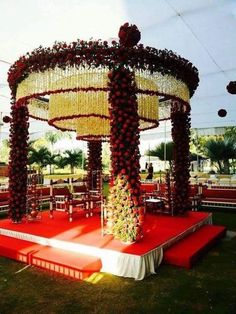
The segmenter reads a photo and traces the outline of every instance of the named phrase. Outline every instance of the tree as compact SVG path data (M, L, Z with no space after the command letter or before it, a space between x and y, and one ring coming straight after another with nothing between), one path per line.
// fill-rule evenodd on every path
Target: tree
M52 154L50 151L46 159L47 165L49 165L49 173L52 174L52 165L57 165L57 162L58 154Z
M159 158L160 160L165 161L165 160L168 161L170 170L172 173L173 159L173 151L174 143L172 142L168 142L166 143L162 142L161 144L156 147L152 150L149 150L147 153L148 156L155 156Z
M68 132L56 131L49 131L45 133L45 137L46 141L50 144L50 150L52 154L54 146L59 140L66 138L71 138L71 136Z
M71 150L66 150L65 153L65 157L64 155L63 160L60 161L62 166L63 164L64 166L69 165L71 170L71 173L74 174L74 168L77 167L82 166L83 154L82 150L77 150L69 151Z
M9 161L9 153L10 149L9 140L7 139L3 139L5 140L2 140L0 152L0 160L5 163L8 163Z
M40 173L42 172L42 168L46 167L48 165L48 161L51 155L50 151L46 147L42 147L37 150L35 148L31 147L30 147L28 155L28 163L29 165L36 164L38 167L38 172Z
M236 127L226 127L225 131L224 138L236 138Z
M223 139L215 140L211 139L206 142L205 145L205 155L212 161L210 162L216 163L218 169L220 173L223 173L228 174L230 169L230 159L234 160L236 157L236 142L234 138L232 137L226 137Z

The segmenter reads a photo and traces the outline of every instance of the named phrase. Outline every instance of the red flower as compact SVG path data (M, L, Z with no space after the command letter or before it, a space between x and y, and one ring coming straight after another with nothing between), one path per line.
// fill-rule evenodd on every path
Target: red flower
M7 116L4 116L3 118L3 122L6 123L12 122L11 121L11 117Z
M125 24L121 26L118 35L120 40L120 44L127 47L132 47L136 45L139 41L141 38L141 34L136 25L130 25L129 27L129 23L125 23Z

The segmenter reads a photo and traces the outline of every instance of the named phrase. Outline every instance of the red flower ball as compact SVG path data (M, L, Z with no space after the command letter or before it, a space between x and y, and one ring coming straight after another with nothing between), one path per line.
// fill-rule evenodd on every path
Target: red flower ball
M11 121L11 117L7 116L4 116L3 118L3 122L6 123L12 122Z
M227 88L227 91L232 94L236 94L236 81L230 81L226 88Z
M141 38L141 34L136 25L129 25L129 23L125 23L125 24L121 26L118 35L120 40L120 44L127 47L132 47L136 45L139 41Z
M227 111L224 109L220 109L218 112L218 116L221 117L225 117L227 115Z

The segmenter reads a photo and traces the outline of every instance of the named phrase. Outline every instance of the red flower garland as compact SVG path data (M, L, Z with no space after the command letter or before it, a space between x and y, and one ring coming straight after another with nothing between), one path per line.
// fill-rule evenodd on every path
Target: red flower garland
M102 142L98 140L99 141L88 141L88 169L87 182L89 190L97 189L101 190L101 184L102 164Z
M26 105L16 106L13 103L11 110L12 117L10 131L10 144L11 152L10 150L9 173L9 191L10 195L9 202L9 215L13 222L20 222L25 214L26 210L26 203L27 181L27 163L28 143L27 145L28 137L28 110Z
M139 160L140 156L138 147L139 143L139 119L137 111L137 107L136 88L134 80L134 74L127 69L121 67L109 73L109 77L110 81L109 85L110 89L109 100L111 107L110 113L111 119L111 135L110 140L111 150L113 186L110 192L110 196L108 204L108 219L111 233L116 237L126 241L135 241L141 236L141 227L143 220L143 210L141 206L140 187L140 169Z
M190 91L191 97L199 84L198 71L189 61L177 55L172 51L164 50L160 50L150 47L145 47L141 44L134 47L126 47L114 41L110 47L106 41L87 41L79 40L68 44L64 42L57 42L52 48L48 47L44 48L40 46L32 52L20 57L10 68L8 74L8 81L13 94L16 94L17 85L28 76L31 72L42 72L48 69L53 69L56 67L64 68L68 66L79 66L85 63L91 67L97 67L104 66L114 70L121 63L134 69L140 69L152 72L159 72L162 74L170 74L174 77L186 83ZM128 44L136 42L139 36L132 33L136 26L132 25L127 28L132 28L131 39L128 39ZM125 37L122 30L121 38ZM139 32L137 29L135 32Z
M174 214L181 214L190 209L191 208L189 198L189 181L190 175L189 171L190 163L189 151L190 133L190 110L185 108L182 104L177 102L173 102L171 111L172 133L172 137L174 144L174 160L173 173L174 181L173 210Z

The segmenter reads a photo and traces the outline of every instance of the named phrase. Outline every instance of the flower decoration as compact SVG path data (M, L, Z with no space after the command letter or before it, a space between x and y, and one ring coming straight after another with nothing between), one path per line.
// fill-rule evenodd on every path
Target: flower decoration
M131 47L135 46L139 42L141 38L141 34L136 25L129 25L129 23L125 23L125 24L121 26L118 34L119 38L120 44L126 47Z
M140 188L140 168L139 161L140 155L138 146L139 144L139 120L137 110L137 98L135 93L136 89L133 72L121 67L109 73L109 86L110 88L109 101L111 105L111 136L110 141L111 151L112 167L113 187L111 188L110 197L108 202L109 224L113 234L124 241L134 241L140 238L142 222L142 206Z
M10 123L11 121L11 117L8 116L4 116L3 118L3 122L6 123Z
M28 143L27 145L28 137L28 110L26 104L24 107L23 105L18 107L13 104L11 110L12 118L10 132L10 143L11 151L10 149L9 168L9 191L10 195L9 200L9 215L14 222L21 222L22 218L26 212L26 204L27 182L27 163Z
M190 137L190 110L177 102L173 102L172 107L171 113L172 133L172 137L174 144L174 159L173 174L174 182L173 205L173 213L177 215L178 214L182 214L190 209L189 192L189 181L190 175L189 171L190 165L189 149Z
M129 182L129 176L119 174L116 178L113 186L109 195L107 209L107 223L108 233L112 234L117 238L121 239L124 243L131 243L138 240L142 238L142 226L144 219L144 212L143 207L140 207L138 203L135 199L133 194L133 190Z
M227 91L231 94L236 94L236 81L230 81L226 88L227 88Z
M102 162L102 141L97 140L97 141L92 140L94 141L88 141L88 165L87 178L88 186L89 190L97 189L101 189L101 182Z
M17 88L20 82L26 79L32 73L37 72L43 72L50 69L51 70L57 68L64 69L69 66L74 66L77 68L85 63L90 67L94 68L105 67L112 69L118 66L120 62L129 67L136 69L142 69L152 72L159 72L163 75L171 75L178 80L180 80L186 84L189 90L190 96L194 94L199 82L198 71L189 61L177 55L172 51L164 50L160 50L150 47L145 47L141 44L136 47L129 47L129 49L113 41L112 46L108 46L107 41L87 41L79 40L68 44L64 42L56 42L52 48L48 47L44 48L41 46L33 51L19 58L10 68L8 74L8 82L13 94L16 95ZM42 97L50 93L50 91L45 91L38 95L33 95L36 97Z
M220 109L218 112L218 116L221 117L225 117L227 115L227 111L224 109Z

